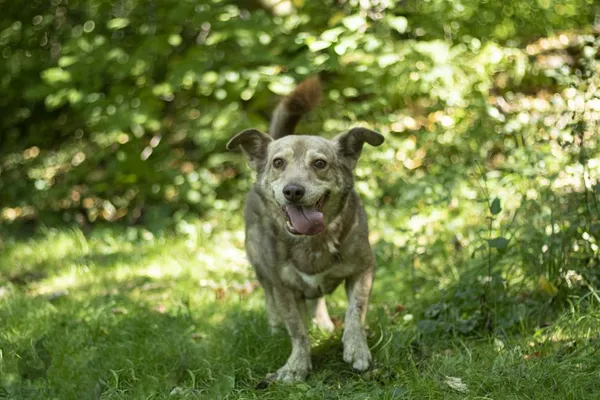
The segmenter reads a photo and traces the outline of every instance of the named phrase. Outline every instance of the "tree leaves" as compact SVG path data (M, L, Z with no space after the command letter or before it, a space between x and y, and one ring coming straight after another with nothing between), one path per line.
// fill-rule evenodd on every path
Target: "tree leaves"
M52 85L59 83L65 83L71 81L71 74L67 71L62 68L58 67L53 67L55 68L50 68L42 72L42 79L49 84Z
M358 30L366 25L366 19L362 16L357 14L346 17L342 21L343 25L351 31L358 31Z
M490 239L488 240L488 244L491 248L495 248L499 250L504 249L506 249L509 243L509 240L503 237L495 237L497 238Z
M24 166L2 176L0 201L12 208L20 204L72 221L82 202L68 198L74 187L95 205L109 200L128 212L137 207L163 207L165 201L175 209L209 210L215 198L236 196L248 185L246 172L233 166L231 161L216 165L210 163L232 133L247 127L265 125L278 96L286 96L300 78L326 70L327 86L323 106L328 114L313 113L305 131L330 136L361 120L375 125L391 135L388 148L371 161L373 170L384 174L366 173L369 181L360 183L371 191L376 184L393 199L400 193L397 182L404 179L402 168L390 167L399 163L414 173L437 174L481 155L477 149L502 140L485 129L469 129L491 123L493 129L508 136L534 127L522 114L515 120L490 90L501 79L516 94L518 81L538 83L541 74L531 74L529 55L519 44L556 27L583 26L592 14L584 0L566 0L570 8L581 10L577 15L559 17L531 9L531 13L516 13L510 18L516 30L506 28L499 4L466 1L464 13L449 13L447 1L416 2L410 10L384 3L367 8L360 2L347 2L324 13L320 3L294 0L295 12L280 15L255 9L242 2L176 2L154 1L149 9L136 0L124 8L77 0L78 14L64 13L60 5L29 4L25 7L11 6L5 10L5 23L0 28L0 45L5 62L0 65L3 119L0 125L2 151L16 156L33 144L44 143L38 162L55 172L43 187ZM189 162L203 178L192 182L182 170ZM503 209L498 197L489 203L489 213L496 217ZM157 148L148 147L153 133L160 132L166 138ZM88 155L84 162L74 165L69 160L79 151ZM590 43L581 46L583 55L589 60L595 48ZM508 243L497 238L488 245L501 250ZM144 162L136 163L145 149L153 155ZM486 25L467 15L487 15ZM504 145L499 156L510 155L512 145ZM501 118L514 122L509 131L503 128ZM517 45L503 46L508 38ZM122 133L131 139L119 142ZM102 176L102 183L89 177ZM493 41L501 32L502 42ZM521 3L511 0L509 8ZM403 138L402 132L416 134ZM231 176L243 178L232 183ZM92 215L94 208L83 208Z
M107 22L107 28L111 30L117 30L122 29L128 26L130 22L128 18L113 18Z
M500 213L502 209L500 203L500 199L496 197L492 202L490 206L490 211L492 215L496 215Z
M408 25L408 19L402 16L397 16L399 17L392 17L387 19L387 23L394 29L399 33L403 33L406 32Z

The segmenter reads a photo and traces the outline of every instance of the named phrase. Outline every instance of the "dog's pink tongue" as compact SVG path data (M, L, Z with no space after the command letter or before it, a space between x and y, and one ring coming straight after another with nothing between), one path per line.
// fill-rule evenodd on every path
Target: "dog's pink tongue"
M296 231L301 234L312 235L320 233L325 230L325 226L323 217L323 213L319 212L319 211L302 206L288 205L285 207L290 219L291 223Z

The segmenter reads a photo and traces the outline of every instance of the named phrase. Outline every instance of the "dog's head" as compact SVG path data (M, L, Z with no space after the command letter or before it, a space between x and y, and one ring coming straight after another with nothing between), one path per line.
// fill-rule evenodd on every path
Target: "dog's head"
M365 142L375 147L381 145L385 139L380 134L365 128L354 128L329 140L316 136L292 135L276 140L255 129L246 130L236 135L226 144L229 150L240 147L247 156L251 167L257 171L257 185L270 201L281 209L281 218L285 220L288 232L294 235L313 235L325 231L327 222L334 219L343 207L342 201L351 190L354 182L353 172Z

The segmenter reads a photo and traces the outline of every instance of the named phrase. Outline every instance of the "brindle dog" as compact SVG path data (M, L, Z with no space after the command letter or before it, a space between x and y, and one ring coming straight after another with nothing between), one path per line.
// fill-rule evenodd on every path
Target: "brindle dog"
M246 253L265 292L269 324L273 330L282 321L288 331L292 342L292 352L287 361L277 372L267 376L267 381L288 381L304 380L311 369L310 346L307 325L307 300L312 300L314 322L324 331L332 331L334 327L327 311L324 295L330 293L344 280L348 299L343 338L343 359L359 371L366 370L372 360L363 325L374 276L375 258L368 240L367 216L354 188L353 172L365 142L375 147L381 145L385 139L380 134L365 128L353 128L329 140L316 136L294 135L295 128L302 116L316 106L319 101L321 90L318 78L314 77L300 83L292 94L281 101L275 110L270 129L270 136L255 129L248 129L233 137L226 146L230 150L240 147L247 156L251 167L257 171L257 180L249 194L245 206L246 240Z

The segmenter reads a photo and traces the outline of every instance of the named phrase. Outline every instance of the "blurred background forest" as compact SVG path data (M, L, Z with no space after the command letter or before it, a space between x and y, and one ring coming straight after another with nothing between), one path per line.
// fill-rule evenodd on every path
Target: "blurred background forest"
M369 125L387 137L383 147L366 149L357 169L357 188L366 205L379 266L374 302L377 318L395 334L393 324L402 324L402 332L467 334L486 332L507 332L523 326L544 327L566 303L583 308L600 300L600 7L595 0L483 0L204 0L0 0L0 113L0 298L11 298L0 315L14 327L6 337L4 373L26 358L36 335L22 323L41 321L38 310L48 310L43 331L70 338L51 316L69 309L46 306L58 296L77 310L97 304L88 298L97 290L100 310L110 307L119 319L136 284L135 275L161 286L171 273L176 282L166 290L196 292L198 284L221 300L229 290L244 293L252 276L243 259L241 207L253 175L240 154L225 152L225 144L234 133L253 126L266 131L273 106L303 78L319 73L326 88L321 107L300 124L300 132L331 136L357 124ZM210 313L215 303L198 296L194 310ZM121 362L97 359L95 365L118 370ZM161 255L159 267L146 267L148 254ZM78 325L85 338L105 335ZM82 368L68 367L59 381L70 382L69 373ZM65 353L85 345L64 342ZM61 339L45 339L59 351ZM148 253L144 243L163 246ZM236 379L253 379L242 369ZM135 382L144 373L119 380ZM399 318L406 306L413 314ZM30 379L14 371L14 379ZM90 310L91 319L104 314Z
M477 251L482 235L495 250L518 252L527 267L554 274L597 263L599 234L599 187L598 121L600 116L598 6L591 0L515 2L397 1L262 2L258 1L58 1L4 2L0 33L1 64L0 213L3 225L26 221L35 225L77 224L87 228L91 223L140 224L159 231L215 211L225 219L238 212L251 179L240 157L224 152L224 144L235 133L250 126L266 129L273 104L303 77L320 72L327 89L321 112L311 116L302 131L332 135L357 123L367 123L387 136L386 147L368 153L358 171L358 188L366 198L379 241L408 249L424 259L432 246ZM436 223L447 228L442 232L431 232ZM546 265L556 251L563 256Z
M511 254L520 259L505 266L525 268L535 279L546 276L551 292L568 270L597 266L600 229L598 127L600 112L599 49L600 7L591 0L512 2L431 0L425 1L233 1L37 0L24 3L0 1L4 16L0 26L1 75L0 180L0 222L9 227L77 225L87 230L95 223L147 226L151 231L184 230L192 220L218 214L222 224L237 214L252 178L239 155L225 153L224 144L235 133L250 126L266 129L270 113L279 96L289 93L297 80L319 72L327 87L322 107L303 125L303 132L331 135L358 123L366 123L386 135L386 147L367 153L358 169L358 189L366 200L383 258L396 247L407 250L418 263L439 251L472 253L493 249L496 264Z

